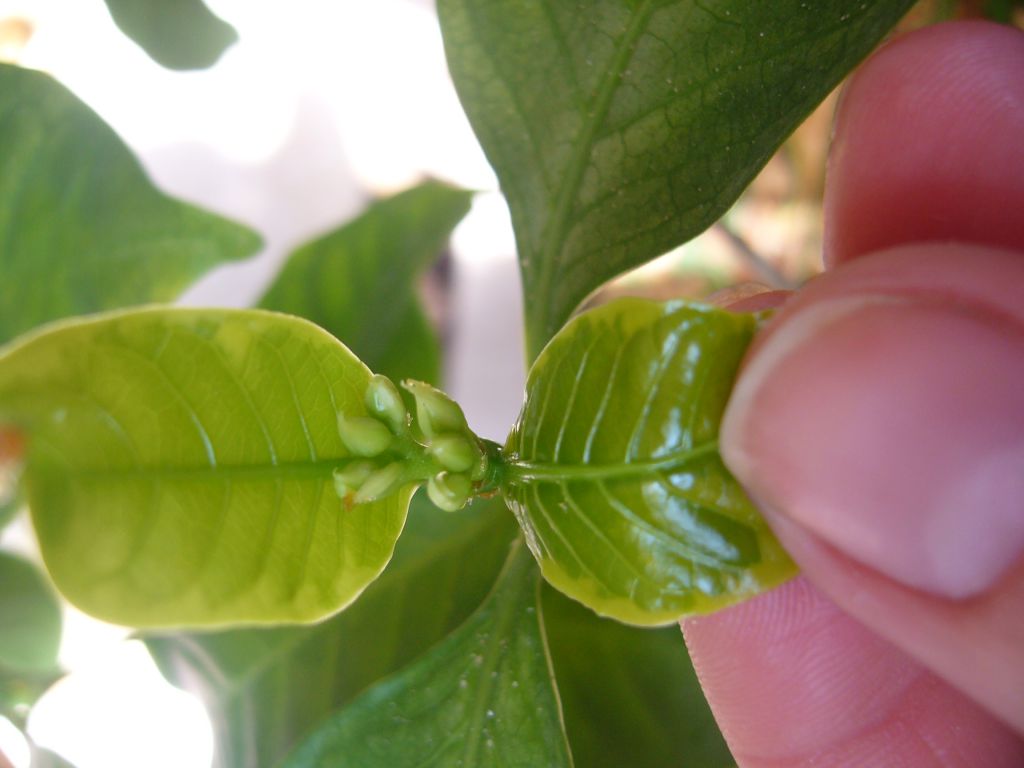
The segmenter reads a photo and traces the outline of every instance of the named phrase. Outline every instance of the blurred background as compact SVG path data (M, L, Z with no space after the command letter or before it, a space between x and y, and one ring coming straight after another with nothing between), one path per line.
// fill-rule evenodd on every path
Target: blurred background
M210 9L237 29L239 39L210 69L175 73L155 63L117 28L103 0L0 0L0 60L50 72L100 114L137 153L155 183L168 193L248 224L264 235L265 249L253 260L217 269L180 299L190 305L246 306L261 294L290 250L356 216L373 198L389 196L429 176L479 191L471 212L454 233L449 252L423 289L446 342L446 388L463 404L474 430L500 441L519 410L524 377L518 278L512 229L493 174L468 125L448 77L436 15L430 0L375 0L369 4L296 0L286 4L248 0L208 0ZM84 768L148 767L207 768L213 751L211 727L199 702L164 682L143 646L124 629L96 622L67 607L60 662L71 673L42 697L26 725L30 738ZM791 137L729 213L701 237L606 287L592 302L620 294L702 298L720 290L752 281L782 288L798 286L820 269L821 203L834 93ZM1024 26L1019 2L920 2L903 24L909 28L947 18L998 13ZM19 768L28 765L28 747L15 725L0 717L0 750ZM33 537L24 517L4 532L0 547L33 554Z

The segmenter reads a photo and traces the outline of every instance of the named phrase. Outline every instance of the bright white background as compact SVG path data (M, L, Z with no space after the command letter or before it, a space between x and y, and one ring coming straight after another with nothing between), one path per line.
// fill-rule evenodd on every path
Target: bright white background
M448 77L436 17L430 2L411 0L261 2L256 0L209 0L210 8L235 26L241 39L211 70L180 74L162 69L116 29L102 0L0 0L0 19L18 17L30 21L34 33L17 55L19 64L49 71L98 112L139 154L156 183L170 193L246 223L262 233L267 245L255 260L215 271L182 298L186 303L243 306L256 299L290 249L357 214L371 196L395 193L428 175L483 192L453 238L455 271L451 307L447 387L463 404L472 425L484 435L501 440L519 408L523 378L518 279L508 215L493 176L465 120ZM28 725L32 738L83 768L204 768L210 764L212 736L205 714L193 699L163 682L140 642L125 639L128 631L94 622L69 608L60 659L71 673L39 702ZM28 764L16 732L0 718L0 748L20 766ZM32 535L23 520L4 535L4 547L32 552Z

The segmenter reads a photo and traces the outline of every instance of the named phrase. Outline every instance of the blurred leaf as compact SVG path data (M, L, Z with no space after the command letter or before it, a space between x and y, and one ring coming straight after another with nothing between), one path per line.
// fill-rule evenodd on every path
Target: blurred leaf
M451 73L472 125L499 178L512 213L522 273L531 359L589 293L607 280L695 236L723 214L785 138L912 5L912 0L830 0L826 2L739 0L585 0L565 4L552 0L440 0L438 4Z
M1014 13L1024 7L1024 1L1020 0L986 0L984 3L984 15L988 18L995 21L1006 24L1013 24L1014 17Z
M62 622L61 611L55 595L38 568L25 559L0 551L0 658L0 670L6 673L47 673L56 669Z
M756 317L685 303L622 299L578 315L545 347L528 374L525 405L507 441L506 485L502 489L549 584L601 614L637 625L667 624L686 614L711 611L775 585L795 573L793 565L718 454L718 430L738 367L757 326Z
M0 715L6 718L23 730L25 726L30 709L43 694L58 680L65 675L55 662L50 667L35 671L15 671L9 670L0 665ZM0 625L6 628L6 623Z
M54 325L0 351L0 419L21 424L29 438L24 485L43 556L57 587L81 609L114 622L137 626L217 625L232 622L314 621L350 603L385 568L404 523L411 487L383 500L347 509L334 491L332 472L350 454L339 438L336 417L340 408L352 417L366 413L363 394L372 374L332 336L302 319L260 311L147 309Z
M58 754L50 750L32 744L31 762L29 768L76 768L73 764Z
M23 504L20 492L16 479L12 477L9 482L4 480L2 470L0 470L0 531L15 518Z
M518 541L492 594L470 619L444 642L396 676L376 685L313 732L284 764L284 768L309 768L343 764L350 768L379 768L383 766L464 766L476 768L511 766L555 768L572 765L539 619L537 570Z
M0 532L15 517L23 504L20 489L20 479L22 467L22 457L24 450L23 438L18 432L0 427Z
M590 768L665 768L724 768L735 764L711 714L677 626L641 631L598 616L552 589L543 589L543 614L571 750L578 765Z
M309 729L378 679L403 667L463 622L482 601L493 584L516 527L501 499L477 502L458 513L441 513L420 493L411 504L408 522L387 570L350 609L327 621L310 627L283 627L146 638L151 652L168 680L201 696L214 722L219 765L258 768L274 765Z
M469 210L472 193L431 181L374 204L359 218L293 252L280 275L259 304L263 307L306 317L336 335L373 370L396 379L411 378L436 383L439 377L439 362L435 337L415 295L417 276L435 260L455 226Z
M109 11L120 30L146 51L153 60L165 67L176 70L202 69L213 65L228 47L237 42L238 36L234 28L213 14L201 0L105 0Z
M0 243L0 271L0 342L55 318L141 303L172 300L200 274L224 260L243 258L259 246L259 237L248 229L164 195L153 186L132 154L105 123L66 89L42 73L0 64Z

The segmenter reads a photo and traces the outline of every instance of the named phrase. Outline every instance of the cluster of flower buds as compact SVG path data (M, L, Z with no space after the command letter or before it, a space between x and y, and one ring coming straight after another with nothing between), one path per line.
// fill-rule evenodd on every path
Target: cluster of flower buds
M334 471L336 493L349 505L357 505L383 498L403 486L426 481L429 498L439 507L449 511L460 509L479 489L488 475L488 456L480 440L469 428L461 408L445 394L425 383L408 380L401 385L413 396L416 407L415 419L408 413L401 395L391 380L381 375L374 375L366 389L364 401L367 415L350 416L338 413L338 429L342 442L355 458Z

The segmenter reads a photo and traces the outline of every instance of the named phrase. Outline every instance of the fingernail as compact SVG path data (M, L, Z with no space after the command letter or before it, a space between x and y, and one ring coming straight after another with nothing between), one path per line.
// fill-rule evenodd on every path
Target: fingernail
M815 304L785 319L754 354L739 379L723 421L721 443L724 460L755 499L780 512L855 559L908 586L958 599L987 590L1024 552L1024 333L1018 324L967 307L885 297L856 297Z

